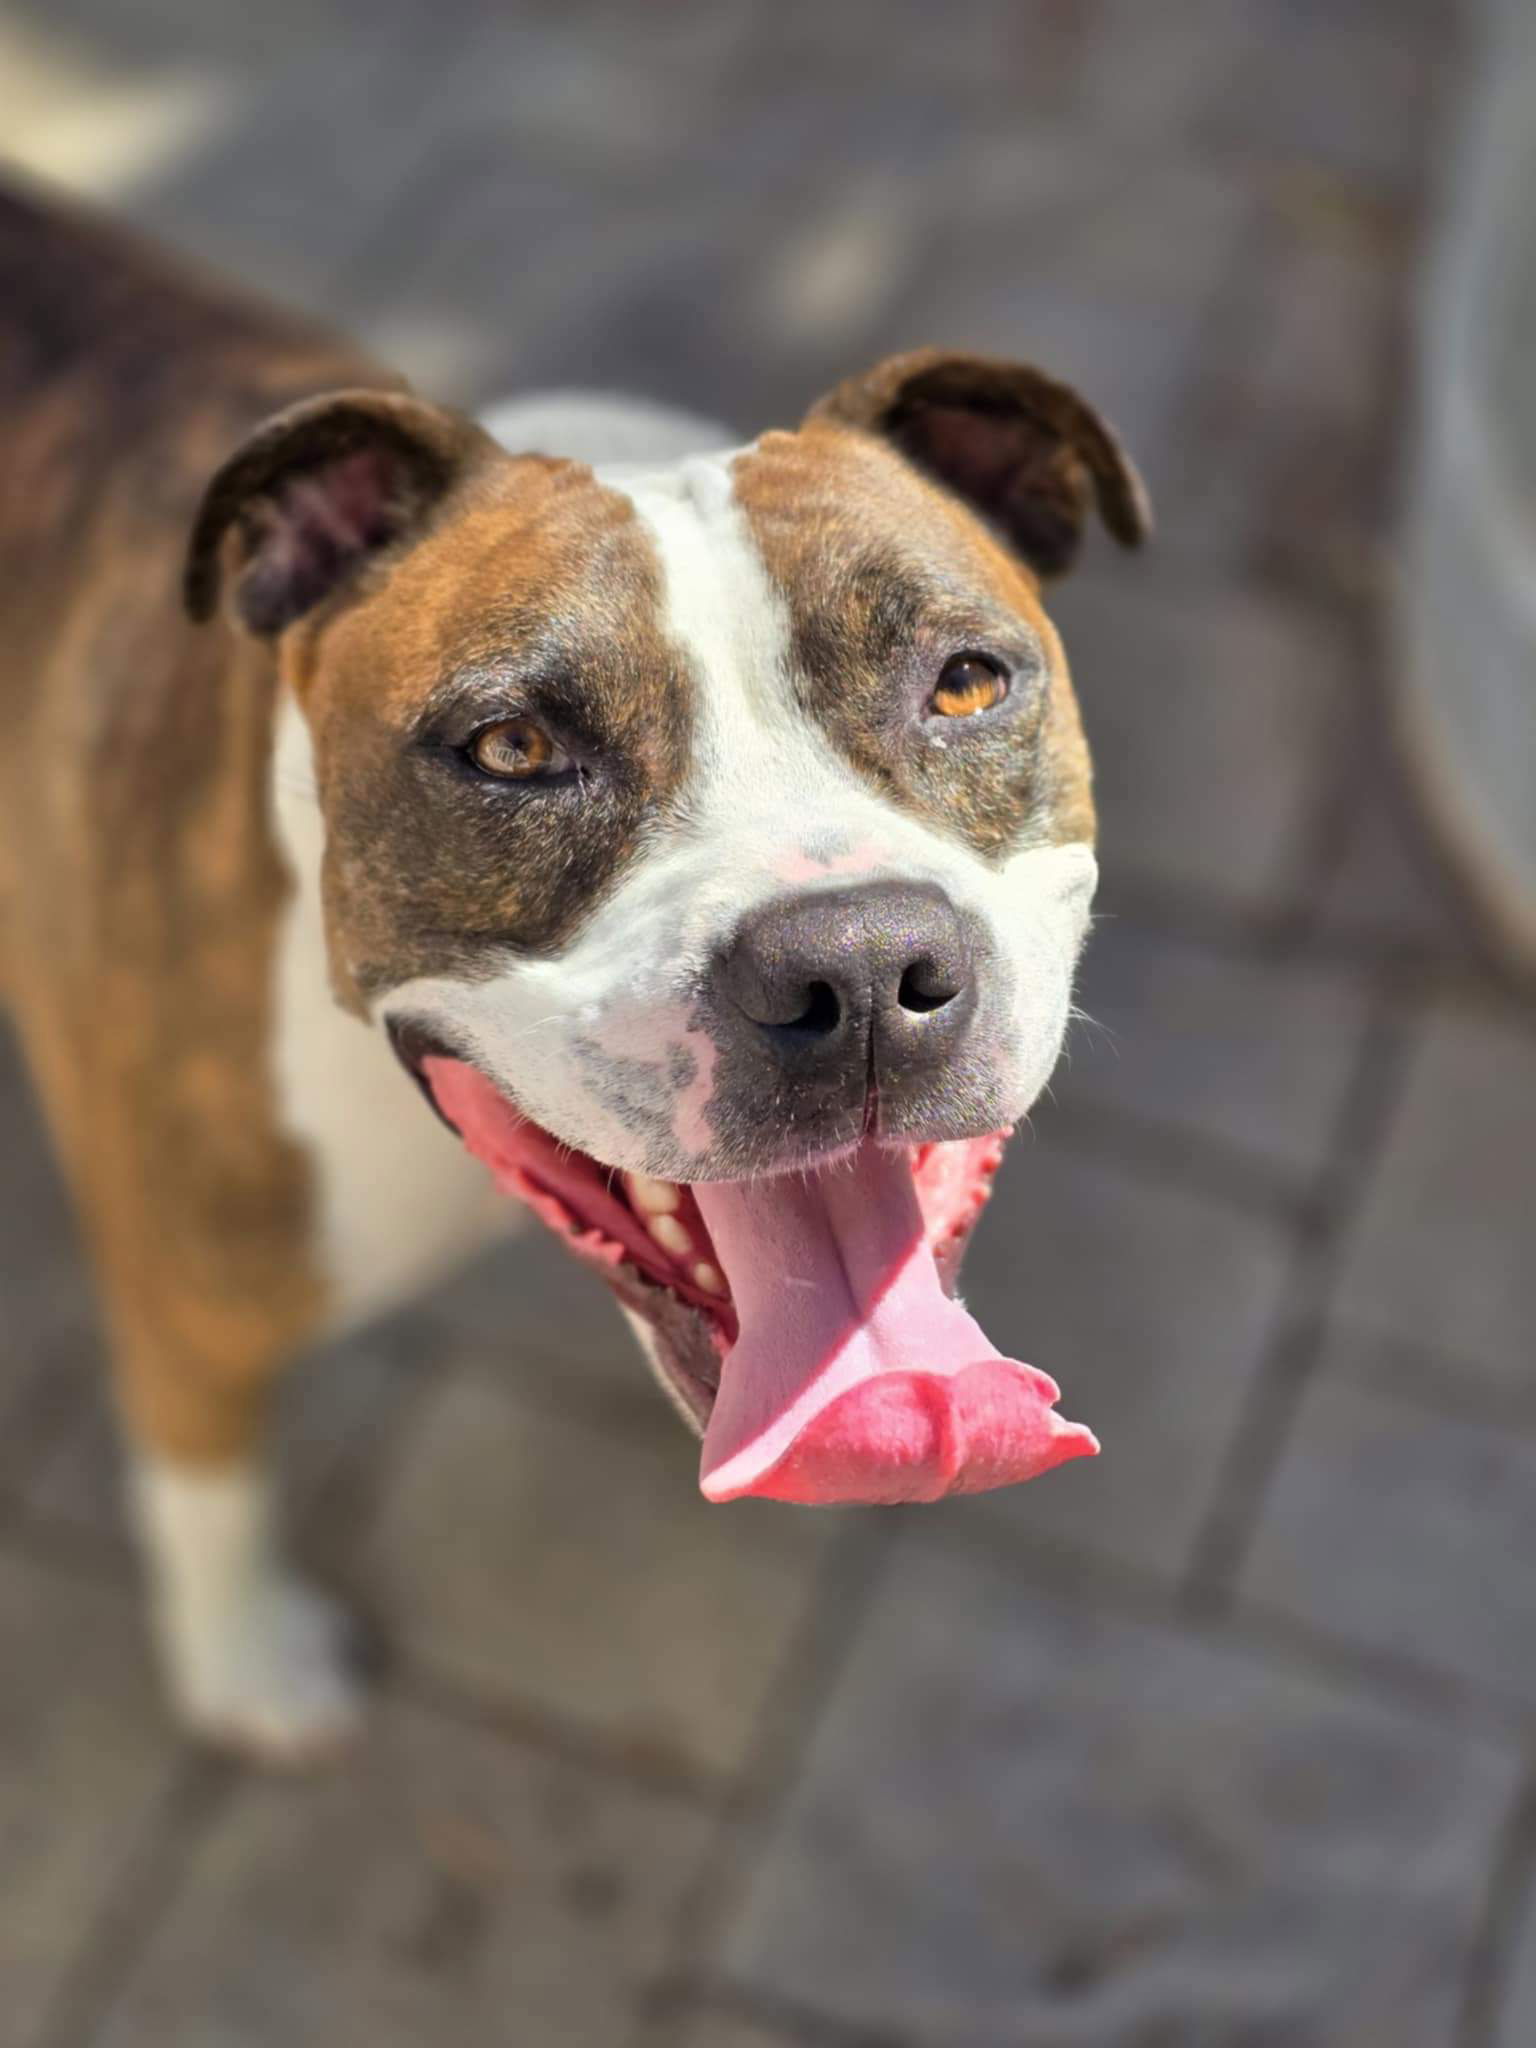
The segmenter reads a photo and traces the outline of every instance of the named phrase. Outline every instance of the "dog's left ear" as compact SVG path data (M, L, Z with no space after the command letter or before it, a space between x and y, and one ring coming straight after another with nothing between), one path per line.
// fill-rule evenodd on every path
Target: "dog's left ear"
M218 603L223 574L230 570L235 614L249 632L270 637L342 590L376 555L418 534L431 511L475 460L496 454L496 444L473 421L403 393L359 389L302 401L270 419L227 460L208 485L190 539L184 579L185 605L193 620L207 620Z
M1137 546L1150 535L1150 501L1137 470L1110 427L1074 390L1027 365L929 348L885 360L869 372L844 381L812 408L807 420L834 420L886 438L920 469L944 485L1000 529L1015 551L1041 575L1058 575L1073 564L1093 502L1108 531L1125 547Z

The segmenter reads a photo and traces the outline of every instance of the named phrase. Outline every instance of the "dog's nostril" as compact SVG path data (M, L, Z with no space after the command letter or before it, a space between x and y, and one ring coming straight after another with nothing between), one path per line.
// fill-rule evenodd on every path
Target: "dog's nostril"
M910 964L902 973L898 987L897 998L901 1009L913 1014L925 1014L942 1008L954 1000L962 992L958 981L932 961L923 960Z
M836 1030L842 1018L842 1005L836 992L830 983L818 980L807 985L805 1007L801 1013L779 1029L807 1037L827 1037Z

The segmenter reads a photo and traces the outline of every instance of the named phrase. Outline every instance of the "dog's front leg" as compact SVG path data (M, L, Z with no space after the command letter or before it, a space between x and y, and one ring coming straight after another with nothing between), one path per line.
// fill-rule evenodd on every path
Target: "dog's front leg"
M200 1736L280 1764L303 1763L338 1748L358 1725L359 1688L349 1666L347 1617L330 1599L304 1582L288 1562L282 1541L268 1450L268 1415L276 1382L294 1347L296 1317L276 1315L269 1295L257 1310L230 1285L204 1292L184 1270L172 1288L151 1301L132 1288L126 1301L109 1286L119 1394L130 1454L130 1486L168 1688L188 1728Z
M286 1560L277 1531L270 1471L259 1452L235 1464L205 1465L180 1461L140 1445L133 1450L133 1498L151 1583L152 1604L168 1686L182 1717L194 1733L278 1763L302 1763L333 1750L354 1733L359 1709L357 1685L348 1668L346 1616L329 1598L304 1582Z

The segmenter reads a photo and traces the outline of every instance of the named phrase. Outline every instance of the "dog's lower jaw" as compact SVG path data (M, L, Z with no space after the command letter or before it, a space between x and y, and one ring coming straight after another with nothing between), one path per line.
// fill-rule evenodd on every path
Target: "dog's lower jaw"
M204 1469L139 1455L133 1474L134 1508L151 1581L152 1604L168 1689L186 1727L195 1736L273 1765L299 1767L328 1756L346 1745L360 1726L361 1691L349 1668L347 1616L328 1597L305 1584L284 1561L275 1533L268 1485L255 1466Z
M655 1331L637 1310L620 1300L618 1306L658 1386L670 1405L693 1436L702 1438L713 1398L713 1390L701 1382L687 1378L669 1368L662 1356Z

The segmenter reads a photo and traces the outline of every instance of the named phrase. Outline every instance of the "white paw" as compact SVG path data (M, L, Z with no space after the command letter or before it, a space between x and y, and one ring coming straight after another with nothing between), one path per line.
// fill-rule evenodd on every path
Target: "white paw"
M248 1587L242 1600L199 1611L194 1605L163 1617L169 1681L184 1722L197 1735L268 1763L297 1766L327 1757L346 1745L361 1725L361 1687L348 1666L348 1617L336 1603L283 1571L273 1571Z
M270 1487L255 1463L214 1470L180 1466L141 1454L135 1465L135 1493L169 1684L186 1723L196 1734L271 1762L298 1765L337 1750L356 1731L360 1716L359 1688L348 1666L348 1626L342 1610L291 1574L275 1536Z

